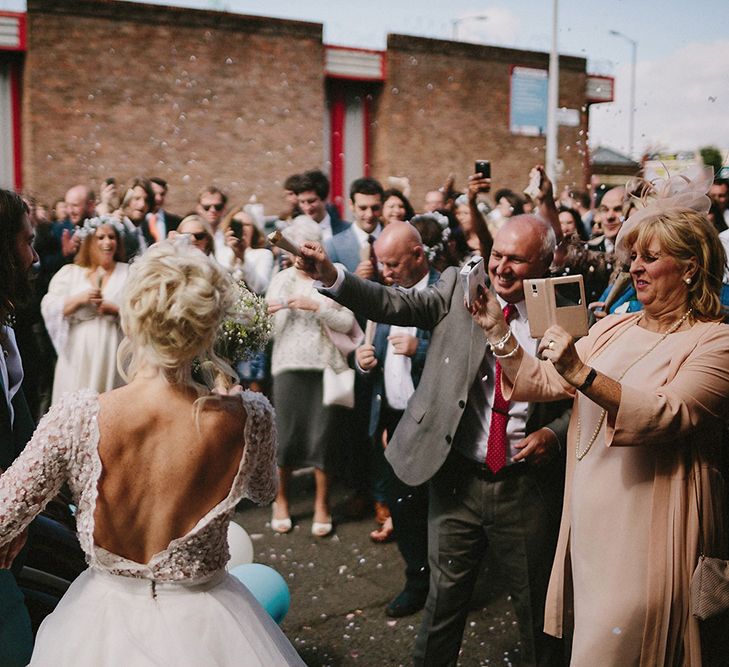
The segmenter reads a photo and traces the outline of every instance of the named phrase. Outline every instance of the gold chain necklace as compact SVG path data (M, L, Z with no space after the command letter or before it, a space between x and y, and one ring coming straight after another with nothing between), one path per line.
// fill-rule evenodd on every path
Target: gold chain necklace
M685 314L675 323L650 347L636 359L627 366L617 379L619 383L632 367L633 367L649 354L669 335L677 331L692 313L692 309L690 307ZM589 451L597 438L601 429L606 416L607 411L603 409L598 420L596 427L586 446L582 451L580 450L581 432L581 420L578 413L576 440L576 456L578 460L582 460ZM632 327L626 327L619 335L614 338L611 344L615 342ZM642 318L642 313L640 314L632 326L637 326ZM601 354L608 348L604 348Z

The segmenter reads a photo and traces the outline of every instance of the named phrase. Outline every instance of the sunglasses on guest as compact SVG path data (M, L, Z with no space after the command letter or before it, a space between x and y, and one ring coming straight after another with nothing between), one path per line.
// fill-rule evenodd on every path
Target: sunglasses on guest
M208 236L207 232L201 231L203 232L194 232L189 234L197 241L201 241L205 240Z
M209 209L214 208L217 212L222 211L224 207L224 203L217 203L215 204L211 204L205 205L201 204L201 207L206 211L211 210Z

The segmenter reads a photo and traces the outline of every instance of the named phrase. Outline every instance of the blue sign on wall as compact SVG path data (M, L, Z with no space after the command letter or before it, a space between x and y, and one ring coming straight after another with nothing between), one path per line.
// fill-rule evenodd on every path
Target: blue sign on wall
M511 75L510 117L510 131L515 134L530 136L540 136L545 134L547 121L548 83L548 74L547 70L522 67L513 67Z

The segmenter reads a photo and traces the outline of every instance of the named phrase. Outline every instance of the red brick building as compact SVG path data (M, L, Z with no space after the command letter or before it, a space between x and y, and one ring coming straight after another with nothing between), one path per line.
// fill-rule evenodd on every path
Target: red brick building
M476 158L491 159L495 186L524 187L530 166L544 160L545 140L538 131L514 131L514 87L519 73L539 78L548 68L548 54L390 34L386 52L324 46L321 24L104 0L28 0L26 15L5 15L18 20L18 44L0 52L0 75L5 74L5 93L0 92L10 110L4 131L12 150L0 154L3 183L30 190L48 202L79 181L97 187L109 175L123 182L138 173L161 176L170 182L170 208L184 212L193 206L198 189L214 182L239 202L254 194L275 214L281 201L281 183L289 174L320 166L331 174L335 198L343 196L350 180L367 173L385 181L388 176L408 176L413 186L413 201L418 208L426 190L441 184L450 172L462 187ZM560 105L570 110L559 133L560 156L564 162L563 182L583 185L587 179L584 156L588 120L586 60L564 56L560 60Z

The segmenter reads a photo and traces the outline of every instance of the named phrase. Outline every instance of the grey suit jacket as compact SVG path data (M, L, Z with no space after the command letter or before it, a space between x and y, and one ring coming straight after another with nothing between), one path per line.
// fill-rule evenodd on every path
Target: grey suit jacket
M325 249L332 262L343 264L348 272L354 272L359 264L361 255L359 239L354 229L352 224L348 228L333 236L324 243Z
M486 336L463 305L463 293L458 276L458 269L451 267L444 272L437 283L422 291L408 292L365 281L347 272L340 292L334 298L357 313L375 321L432 330L432 336L421 380L402 417L386 452L386 456L398 477L408 485L418 485L430 479L445 462L468 400L468 393L479 372L487 346ZM527 433L548 425L555 432L564 451L571 401L548 404L530 404L527 417Z

